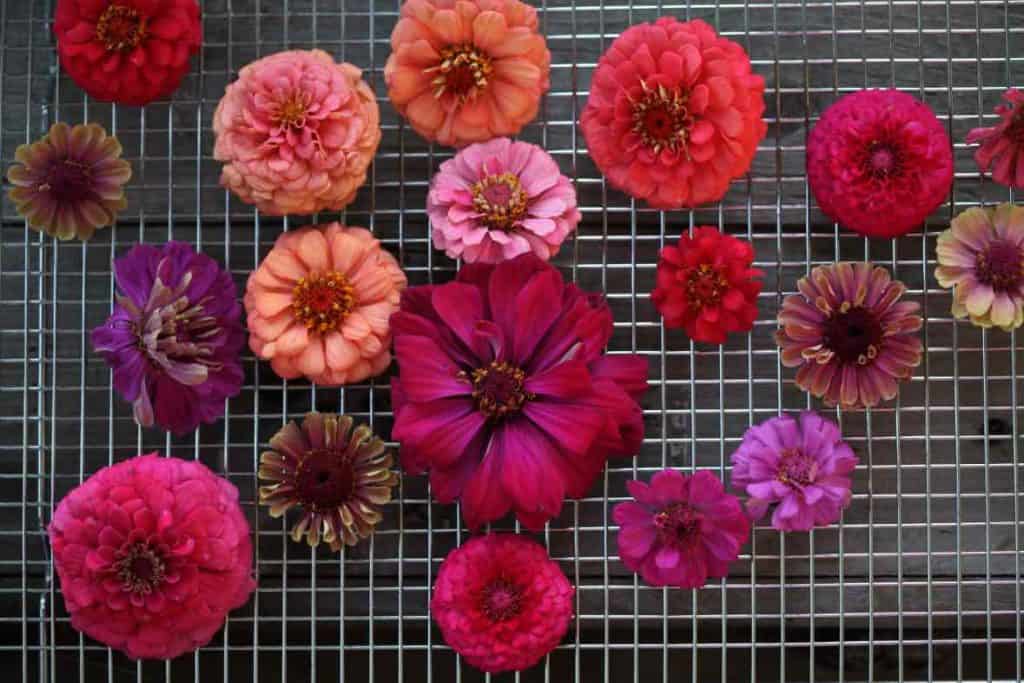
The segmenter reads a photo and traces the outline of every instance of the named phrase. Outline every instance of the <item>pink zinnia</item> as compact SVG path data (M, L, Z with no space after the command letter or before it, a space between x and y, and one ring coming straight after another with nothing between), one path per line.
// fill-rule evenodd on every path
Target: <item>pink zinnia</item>
M980 144L974 156L979 169L983 172L991 171L992 178L998 183L1006 186L1018 188L1024 187L1024 93L1015 88L1010 88L1002 94L1005 104L996 105L995 112L1000 118L999 124L991 127L978 127L969 131L966 141L969 144Z
M654 474L649 485L637 480L627 482L627 488L635 500L617 504L613 510L614 522L619 525L618 544L620 558L629 569L638 573L650 586L670 586L684 588L698 588L706 584L708 578L726 577L730 563L737 559L741 547L749 536L750 522L737 498L725 492L722 482L711 472L702 469L689 476L677 470L665 469Z
M431 603L431 612L440 629L445 642L475 667L489 673L524 670L535 665L562 640L573 617L574 589L562 571L540 544L524 536L492 533L471 539L448 555L439 569Z
M248 522L238 502L238 489L199 462L159 457L155 453L133 458L102 469L67 494L56 508L48 531L66 607L73 627L112 648L125 652L129 657L169 659L204 646L222 626L229 611L245 604L257 585L252 576L253 553Z
M468 262L496 263L531 251L544 261L553 257L568 234L573 231L580 220L575 190L570 179L561 174L555 160L537 145L498 138L485 143L470 145L442 165L433 180L427 202L427 211L431 222L434 245L453 258L461 258Z
M806 159L809 184L820 208L829 218L847 228L866 236L892 238L904 235L920 225L948 196L953 181L953 160L951 144L947 133L928 105L899 90L863 90L844 96L827 109L808 136Z
M410 473L430 472L432 492L443 504L460 499L467 524L473 529L513 511L527 528L538 529L560 512L564 498L582 498L610 456L634 456L643 440L643 415L637 402L647 388L648 360L638 355L606 355L604 351L614 330L610 309L603 299L564 282L558 270L530 253L496 265L469 264L460 270L455 283L410 288L402 295L401 310L391 318L400 373L391 383L395 419L392 437L401 444L401 464Z
M781 531L806 531L816 526L826 526L837 521L851 500L851 474L859 461L853 451L843 440L838 425L810 411L800 413L799 420L787 415L770 419L747 430L740 448L730 457L733 467L731 483L734 489L745 492L749 497L747 507L755 519L763 517L771 506L775 506L772 518L772 526Z
M692 207L722 199L732 179L745 175L767 130L764 120L764 79L752 71L749 57L738 43L719 36L710 25L700 20L684 22L664 16L653 23L638 24L624 31L602 56L593 75L590 94L580 122L589 153L610 184L658 208Z

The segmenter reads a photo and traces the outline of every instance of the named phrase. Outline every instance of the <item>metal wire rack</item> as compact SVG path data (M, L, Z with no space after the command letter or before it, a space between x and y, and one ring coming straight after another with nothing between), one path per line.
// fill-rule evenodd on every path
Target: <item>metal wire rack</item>
M956 211L1013 197L979 177L963 141L967 130L987 120L1001 92L1021 75L1024 4L1013 0L754 0L692 3L537 0L553 59L552 86L539 117L521 136L547 148L577 183L584 220L557 263L586 288L606 290L617 320L612 351L634 351L649 357L653 385L645 402L647 438L636 460L616 462L583 500L568 504L542 537L578 589L577 618L563 644L532 671L494 681L1021 681L1021 469L1019 463L1018 335L981 331L950 319L948 295L933 280L935 237ZM310 221L262 217L218 188L210 118L225 85L248 60L288 47L319 47L360 66L381 100L385 137L368 183L342 221L369 227L398 255L413 284L449 279L456 265L431 249L424 207L428 180L450 150L427 146L387 103L382 73L400 0L202 0L205 46L174 100L140 109L91 103L58 69L51 32L52 0L0 0L0 162L10 164L16 146L40 136L52 121L98 121L120 137L135 170L129 205L116 226L86 244L61 244L28 231L5 197L0 208L0 492L0 658L8 675L22 681L476 681L485 679L445 647L427 612L430 590L439 562L467 536L455 507L432 504L424 479L406 477L375 538L340 557L286 542L283 527L254 505L259 448L282 423L313 408L353 413L387 436L392 420L386 379L333 391L282 380L248 355L244 393L228 403L225 421L182 439L137 429L86 336L109 312L113 287L109 261L134 243L184 239L225 263L241 286L281 231ZM889 267L926 309L926 360L896 402L868 412L835 413L860 456L853 503L840 526L789 536L759 526L729 578L695 592L646 588L618 562L609 504L625 496L624 482L665 466L710 468L727 478L728 458L748 424L812 405L780 365L772 336L776 306L810 267L842 258L874 260ZM237 484L255 533L259 591L207 648L172 662L135 664L71 630L49 559L43 530L57 501L86 476L113 461L151 450L202 460ZM604 186L575 126L598 55L627 25L666 14L703 18L746 47L766 82L768 132L749 176L736 182L722 203L692 212L657 213ZM895 242L864 240L839 230L819 213L807 189L803 160L805 133L836 95L869 86L895 86L926 100L948 127L955 146L957 177L950 199L920 231ZM753 241L767 280L755 331L718 348L695 346L677 332L666 332L648 300L658 249L684 228L713 224Z

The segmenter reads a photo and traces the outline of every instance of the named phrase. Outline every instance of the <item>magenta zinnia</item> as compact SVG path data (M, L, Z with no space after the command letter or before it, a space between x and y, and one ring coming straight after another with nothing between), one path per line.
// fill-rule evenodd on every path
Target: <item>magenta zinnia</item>
M922 325L918 303L899 300L907 289L902 283L892 279L888 271L869 263L841 262L816 268L798 282L799 294L786 297L778 316L780 327L776 333L783 366L799 368L795 381L800 388L830 404L845 408L870 407L896 396L898 381L908 379L921 360L922 345L918 332Z
M970 130L966 140L967 144L980 144L973 157L982 172L990 171L993 180L1002 185L1017 188L1024 187L1024 92L1014 88L1010 88L1002 94L1004 102L996 106L995 113L1001 118L996 125L989 127L980 127Z
M292 539L298 543L304 535L309 546L315 547L323 540L335 551L339 551L343 544L351 546L370 535L382 517L378 508L391 500L392 488L398 484L397 475L391 470L392 458L381 439L375 436L368 425L360 425L353 430L353 419L344 415L309 413L300 427L291 421L269 440L272 450L263 453L260 459L259 478L269 483L259 488L259 503L270 507L270 516L278 518L297 505L302 513L290 531Z
M400 312L391 317L400 374L392 383L395 418L393 437L400 442L402 467L413 474L429 470L433 493L441 503L460 499L467 523L472 529L513 511L524 525L535 530L559 513L564 499L582 497L610 456L632 456L642 443L643 421L638 401L647 388L647 361L638 355L607 355L603 352L612 334L613 322L608 303L565 282L556 269L530 254L494 266L475 264L462 267L456 281L444 285L414 287L404 292Z

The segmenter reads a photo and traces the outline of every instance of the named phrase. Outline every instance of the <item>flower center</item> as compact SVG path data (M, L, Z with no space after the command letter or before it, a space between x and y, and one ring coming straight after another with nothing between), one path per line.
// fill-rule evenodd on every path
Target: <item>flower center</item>
M336 509L343 503L350 499L354 492L356 477L352 462L345 452L323 449L309 451L299 465L296 474L296 494L304 505L315 511L323 511Z
M435 97L439 99L446 92L450 92L461 101L471 100L488 85L488 81L493 69L491 58L471 44L445 46L441 51L441 61L439 65L426 70L427 73L437 73L432 82Z
M295 318L303 323L309 331L324 333L334 330L342 324L356 305L354 288L344 274L336 271L330 271L323 273L314 273L304 278L300 278L293 289L293 299L292 308Z
M844 363L856 363L863 365L876 358L880 349L884 333L881 323L873 313L863 307L854 307L848 302L843 302L838 312L834 314L826 321L823 345L830 350Z
M308 108L307 97L300 93L294 93L278 105L277 109L273 116L273 120L279 125L283 127L303 128L306 123L306 116Z
M688 93L678 89L667 89L662 84L653 90L642 81L643 96L633 104L633 130L655 154L664 149L678 151L681 147L685 152L687 147L688 131L695 121L687 108Z
M45 181L38 187L38 191L50 193L60 201L73 202L79 202L93 197L91 170L89 166L72 159L65 159L53 163L48 170Z
M119 553L121 557L115 562L114 569L125 593L149 594L164 582L166 566L161 555L146 542L141 542L133 544Z
M784 484L805 486L815 481L818 468L818 461L795 448L783 450L778 467L777 479Z
M514 583L504 578L498 578L490 583L483 589L480 601L481 605L481 611L493 622L501 622L514 617L521 611L522 589Z
M902 156L897 147L886 142L873 142L867 149L863 162L867 173L877 179L884 179L902 174Z
M654 518L654 522L659 540L664 544L677 548L685 547L691 544L696 538L698 534L702 515L685 503L674 503L657 513Z
M479 411L491 420L498 420L511 413L518 412L527 401L531 400L535 396L524 389L526 375L524 371L506 362L492 361L489 366L473 370L470 376L473 387L472 395Z
M1024 255L1019 247L1004 240L996 240L989 244L987 248L976 255L976 271L979 281L990 286L997 291L1006 291L1018 288L1024 278Z
M706 307L712 307L718 305L728 286L728 281L718 268L710 264L704 263L690 270L686 277L686 284L687 296L690 307L695 310L701 310Z
M95 34L98 41L104 44L108 51L118 51L129 50L137 46L146 37L147 25L147 18L139 16L138 12L134 9L126 6L113 4L108 7L99 18L96 25Z
M483 216L482 220L490 229L507 231L513 229L519 221L526 215L528 198L517 177L511 173L504 173L499 175L490 175L475 183L471 188L474 208Z

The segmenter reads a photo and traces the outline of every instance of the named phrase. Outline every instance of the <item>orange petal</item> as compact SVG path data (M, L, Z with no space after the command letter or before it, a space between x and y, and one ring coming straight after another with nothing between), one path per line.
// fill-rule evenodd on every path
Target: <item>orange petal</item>
M503 15L497 12L488 10L477 15L473 22L473 43L486 52L493 54L494 50L500 47L507 34L507 24Z
M497 78L530 90L537 88L541 75L541 71L539 67L523 59L517 58L497 60L494 65L494 72Z
M408 105L406 113L412 123L425 130L434 131L440 126L444 119L444 112L439 102L431 92L424 92L414 99Z
M325 354L323 341L319 338L311 341L295 359L296 366L299 371L308 376L313 376L322 374L326 366Z
M250 338L257 336L266 341L276 340L288 327L292 323L293 319L290 312L286 312L273 317L265 317L257 313L249 316L247 323L250 333Z
M307 274L307 270L291 251L285 248L275 247L266 257L261 267L266 267L278 277L287 282L293 282L303 277Z
M310 344L309 334L304 326L299 324L294 324L284 332L277 341L277 346L278 352L284 355L293 355L297 354L305 347Z
M343 324L341 330L346 339L351 341L358 342L366 338L372 331L370 326L366 319L357 311L354 311L348 315Z
M468 37L465 24L461 16L455 11L451 9L442 9L434 14L433 20L431 26L436 34L445 42L451 44L457 44L465 42Z
M309 229L302 236L299 246L299 255L301 259L311 271L323 272L327 270L329 266L328 257L328 245L322 233L317 229Z
M354 272L366 255L366 245L353 234L344 233L335 236L331 241L330 252L333 269L344 274L350 274Z
M325 340L325 348L327 365L335 372L346 370L359 361L361 357L359 347L352 342L344 338L341 334L334 333L327 336Z
M404 67L398 67L387 78L389 96L395 106L400 106L409 102L422 93L430 91L430 79L420 70Z
M268 318L274 316L290 307L292 300L291 295L286 293L274 291L263 291L258 293L254 294L256 309L261 315Z

